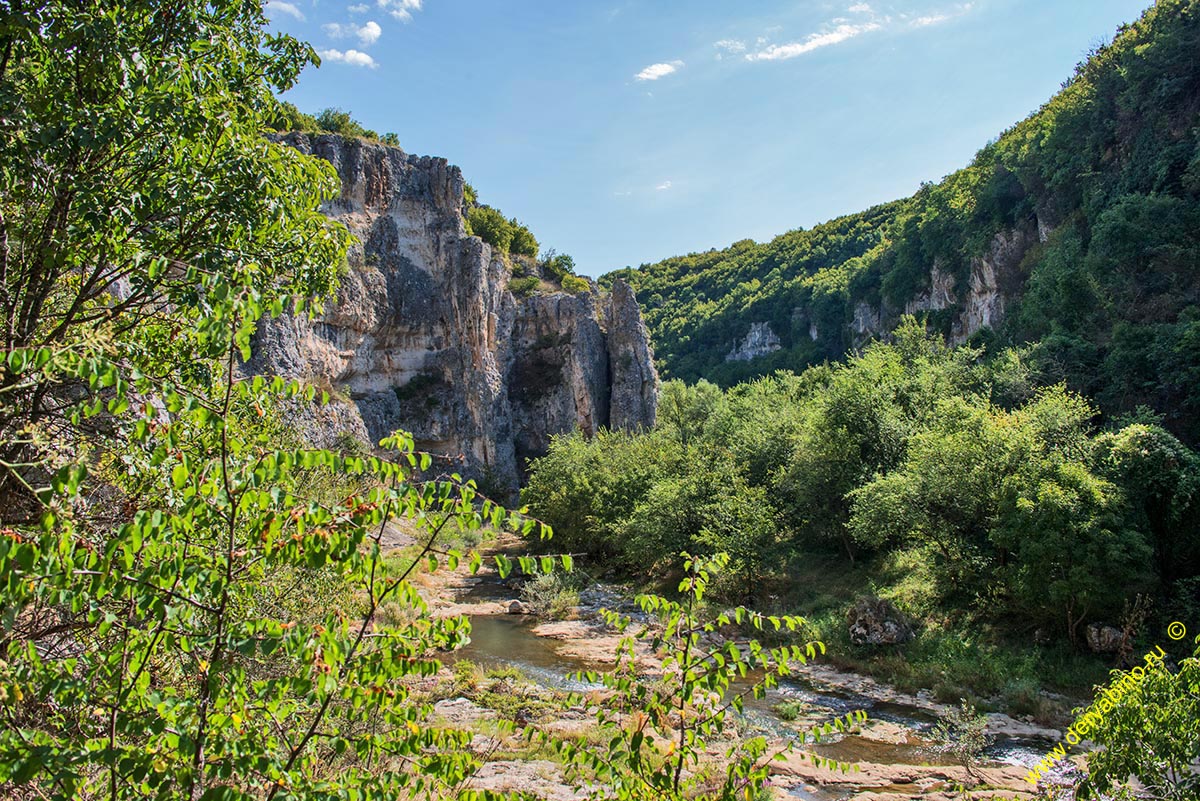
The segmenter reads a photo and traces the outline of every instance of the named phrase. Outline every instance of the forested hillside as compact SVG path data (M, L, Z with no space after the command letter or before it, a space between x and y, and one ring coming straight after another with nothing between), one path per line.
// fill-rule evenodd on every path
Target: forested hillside
M987 346L991 355L1013 345L1043 383L1065 380L1070 388L1094 399L1109 416L1147 406L1164 415L1167 426L1192 442L1200 435L1200 64L1200 5L1192 0L1163 0L1093 53L1047 104L982 149L970 165L905 199L758 244L742 240L721 251L693 254L620 272L639 291L664 375L691 381L703 376L723 385L770 372L837 358L892 329L906 310L918 314L934 331ZM778 338L779 349L749 361L725 360L753 324L765 322Z

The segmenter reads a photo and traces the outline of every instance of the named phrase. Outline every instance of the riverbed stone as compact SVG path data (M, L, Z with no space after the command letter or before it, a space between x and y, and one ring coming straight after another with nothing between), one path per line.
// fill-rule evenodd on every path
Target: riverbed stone
M526 615L531 613L530 608L522 601L514 599L509 603L507 608L508 614L517 615Z

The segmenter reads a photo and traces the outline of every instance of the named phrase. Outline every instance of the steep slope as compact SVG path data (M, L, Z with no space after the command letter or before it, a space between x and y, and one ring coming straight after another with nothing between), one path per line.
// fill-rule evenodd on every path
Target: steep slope
M342 194L324 212L345 223L360 242L352 249L336 302L317 320L289 317L264 322L256 338L250 369L302 378L329 387L336 400L306 421L309 437L331 441L345 435L371 444L398 428L412 431L419 448L444 456L441 467L487 479L497 493L511 492L517 485L526 458L544 453L551 435L578 429L590 434L611 424L628 430L654 425L657 379L645 329L627 286L616 285L611 294L551 292L518 297L508 290L511 264L480 239L464 233L462 173L443 159L411 156L396 148L334 135L310 136L296 133L281 141L333 163L343 183Z
M785 367L794 369L827 358L838 358L874 337L885 337L905 312L918 315L954 342L1023 347L1022 360L1044 381L1061 381L1098 399L1109 413L1132 411L1145 404L1160 412L1173 429L1194 441L1200 433L1200 63L1200 4L1194 0L1162 0L1085 60L1052 100L978 153L972 164L906 199L758 244L749 241L616 273L639 291L664 375L692 380L703 377L726 384Z

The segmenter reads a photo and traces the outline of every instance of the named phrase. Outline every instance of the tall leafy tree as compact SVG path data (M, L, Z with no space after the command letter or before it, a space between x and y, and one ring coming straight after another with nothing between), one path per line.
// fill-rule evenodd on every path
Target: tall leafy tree
M4 481L0 557L0 794L49 798L258 799L480 795L459 790L473 763L461 734L429 727L401 679L437 669L428 653L463 642L463 621L431 622L411 581L413 573L461 558L445 542L449 532L507 519L466 484L419 479L427 463L402 435L383 442L399 459L357 458L285 443L277 421L312 393L282 380L243 375L257 321L286 307L309 311L334 287L349 237L317 210L338 188L331 168L263 136L278 107L272 93L290 86L313 52L293 39L268 34L258 1L100 2L8 3L0 14L0 309L4 316L0 420ZM383 557L382 531L399 516L421 537L420 559L397 562ZM388 627L376 615L384 604L400 604L411 624ZM307 586L332 586L342 604L303 595Z

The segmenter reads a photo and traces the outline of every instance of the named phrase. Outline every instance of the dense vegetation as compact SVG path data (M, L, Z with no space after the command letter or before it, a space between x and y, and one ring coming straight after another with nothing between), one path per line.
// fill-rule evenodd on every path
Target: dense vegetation
M1164 416L1165 426L1191 443L1200 438L1200 62L1200 6L1193 0L1162 0L1092 53L1052 100L980 151L971 165L905 199L759 244L746 240L726 248L619 271L639 292L664 374L693 382L702 376L723 386L782 368L798 370L862 344L851 326L857 309L882 311L884 328L894 324L906 303L928 289L933 266L953 277L957 299L967 294L973 261L987 253L998 233L1022 231L1033 244L1012 274L998 277L1010 301L1003 325L975 336L994 354L1018 345L1040 383L1067 382L1068 387L1097 401L1106 414L1115 415L1147 405ZM725 356L756 320L769 322L783 349L753 362L724 362ZM923 315L932 329L949 334L959 310L955 306ZM1038 243L1039 224L1047 240Z
M712 383L667 382L661 390L658 427L648 432L561 436L534 466L523 500L557 532L556 546L593 554L597 562L649 579L678 570L678 553L728 552L733 573L715 589L727 599L778 604L823 622L822 638L845 645L845 608L858 592L878 594L923 625L900 676L943 686L950 697L967 689L1020 696L1039 678L1082 687L1098 676L1069 646L1082 650L1084 626L1095 621L1121 625L1141 594L1155 603L1155 621L1200 618L1200 458L1150 417L1095 428L1096 408L1061 385L1039 388L1029 367L1017 358L982 362L977 349L951 349L909 317L890 344L874 344L844 363L767 377L723 392ZM1025 648L1030 641L1063 644L1044 652Z
M282 102L275 113L272 127L279 132L332 133L344 136L374 140L390 146L399 146L399 136L392 132L387 132L381 136L375 131L366 127L352 117L351 113L339 108L325 108L315 116L304 113L291 103Z

